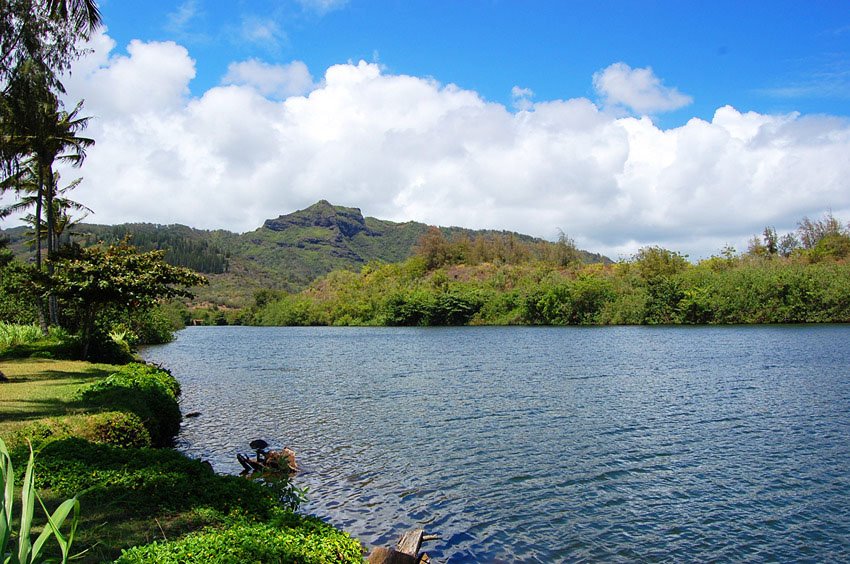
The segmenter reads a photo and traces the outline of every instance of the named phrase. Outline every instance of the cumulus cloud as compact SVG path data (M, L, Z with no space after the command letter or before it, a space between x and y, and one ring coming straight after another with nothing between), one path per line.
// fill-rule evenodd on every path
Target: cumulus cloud
M596 91L602 98L605 106L622 107L628 108L639 114L651 114L675 110L690 104L693 100L690 96L680 93L677 89L665 87L660 79L656 77L650 67L634 69L622 62L617 62L598 72L593 75L593 84Z
M229 80L197 97L188 97L187 87L195 66L186 49L170 43L132 43L126 56L110 56L111 40L101 37L97 53L75 70L71 99L87 98L86 112L98 116L87 133L97 140L82 171L85 179L74 197L95 209L94 222L147 221L246 231L260 226L264 219L303 208L320 199L361 208L365 214L398 221L417 220L433 224L514 230L553 239L561 228L585 248L617 256L630 254L643 245L658 244L699 257L715 253L726 244L742 245L767 224L789 230L802 215L815 216L830 207L838 217L850 218L850 122L825 116L769 115L721 107L710 121L695 119L675 129L660 129L648 117L616 117L585 98L539 101L520 113L482 98L477 92L419 77L389 74L378 65L364 62L331 66L310 92L277 100L285 82L274 78L277 67L243 63L228 70ZM528 99L531 93L518 88L518 99Z
M313 79L306 64L300 61L282 65L269 64L255 59L251 59L243 62L231 63L226 74L222 80L222 84L247 85L256 88L260 94L273 98L285 98L290 96L306 94L314 88Z
M72 73L64 82L69 91L82 93L76 98L85 98L87 112L98 117L122 119L128 116L153 112L160 113L173 111L185 106L189 92L188 84L195 76L195 65L185 48L173 42L144 43L134 39L127 47L127 55L108 55L115 47L114 41L102 31L92 41L93 54L77 64Z

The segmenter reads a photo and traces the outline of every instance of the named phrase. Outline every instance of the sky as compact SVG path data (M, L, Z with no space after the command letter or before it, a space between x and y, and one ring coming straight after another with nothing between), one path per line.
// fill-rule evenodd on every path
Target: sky
M97 140L81 169L62 171L63 179L85 178L73 196L96 211L87 221L108 224L140 221L246 232L261 226L263 221L325 200L383 219L517 231L553 240L563 231L582 248L624 259L646 245L660 245L699 260L729 245L744 251L749 238L769 225L787 233L805 216L816 218L828 211L850 221L850 8L842 1L697 1L309 0L175 1L102 0L104 26L66 81L68 107L84 98L84 114L93 118L85 134Z

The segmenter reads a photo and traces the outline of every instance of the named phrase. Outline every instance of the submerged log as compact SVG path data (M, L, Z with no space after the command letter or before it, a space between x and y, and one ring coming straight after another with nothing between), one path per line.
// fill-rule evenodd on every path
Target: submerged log
M424 529L416 529L405 532L397 543L396 550L403 553L413 556L417 556L423 540L424 533Z
M440 538L438 535L426 535L423 529L414 529L404 533L397 543L395 548L376 547L369 556L368 562L371 564L425 564L430 562L430 557L426 554L419 554L422 542L432 540L436 540Z

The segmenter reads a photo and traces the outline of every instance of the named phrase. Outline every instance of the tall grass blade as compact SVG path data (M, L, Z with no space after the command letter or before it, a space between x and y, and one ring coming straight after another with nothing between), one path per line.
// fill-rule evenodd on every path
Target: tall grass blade
M30 561L31 549L30 533L34 511L34 504L35 500L34 491L34 478L33 474L34 458L31 443L29 446L30 454L22 486L21 501L22 505L21 514L21 520L18 541L18 560L23 563Z
M7 552L11 535L12 525L14 493L14 474L10 456L4 441L0 437L0 473L2 473L4 488L0 509L2 513L0 516L0 557L4 557Z
M51 535L55 536L62 553L62 562L64 564L68 561L70 554L70 550L76 531L79 520L80 510L80 505L78 500L74 498L65 501L50 515L46 507L40 497L36 494L40 504L45 513L48 517L48 524L33 545L32 556L34 561L39 558L42 549L45 542L49 539ZM75 512L71 522L71 529L67 538L61 533L61 528L72 509Z

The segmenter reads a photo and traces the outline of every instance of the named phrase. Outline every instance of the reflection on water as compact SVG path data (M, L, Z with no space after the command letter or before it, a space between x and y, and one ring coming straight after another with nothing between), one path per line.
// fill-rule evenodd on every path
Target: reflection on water
M433 329L293 328L187 328L174 343L144 350L145 359L170 367L183 386L183 412L200 411L202 416L186 421L179 440L182 451L211 460L218 472L238 473L236 457L254 437L294 449L304 470L296 480L310 488L310 502L303 508L349 531L369 545L392 545L403 530L420 525L444 538L424 547L437 561L637 561L754 560L837 561L850 559L850 350L850 326L809 327L609 328L461 328Z

